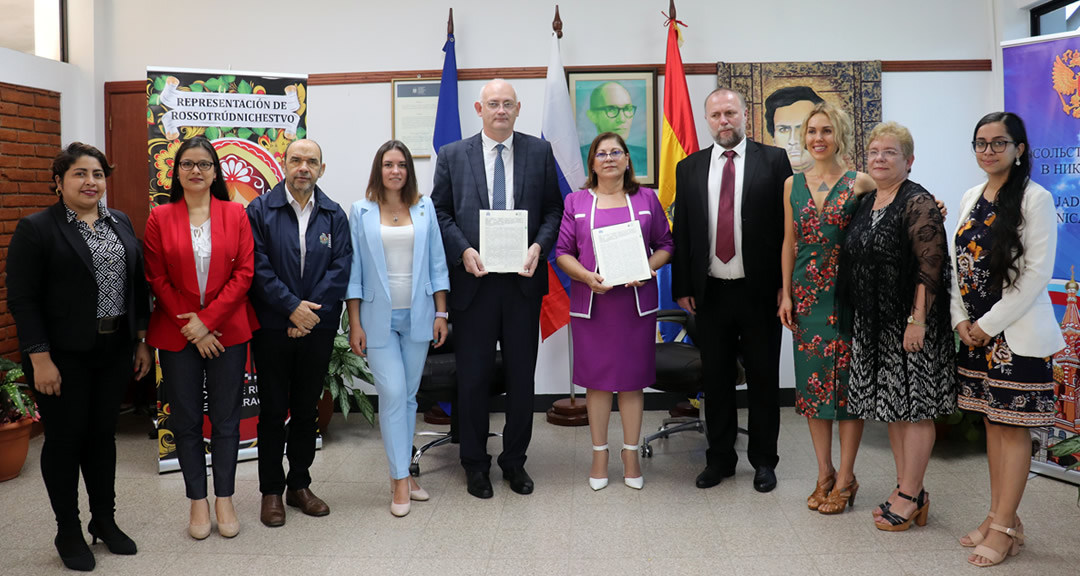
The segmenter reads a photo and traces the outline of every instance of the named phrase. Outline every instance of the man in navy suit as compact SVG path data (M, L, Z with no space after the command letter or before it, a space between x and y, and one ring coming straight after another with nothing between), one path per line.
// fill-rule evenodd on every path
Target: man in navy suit
M524 468L527 448L531 439L535 368L537 355L541 301L548 288L547 258L557 239L563 206L552 149L546 141L512 130L521 107L511 84L497 79L485 84L475 108L484 125L480 134L445 146L438 153L432 196L442 232L451 279L450 306L454 329L467 343L456 348L460 458L466 473L469 494L486 499L493 495L489 474L491 460L486 447L489 428L489 396L496 374L496 342L500 345L506 376L506 421L503 432L503 450L497 461L512 490L522 495L533 492L533 482ZM479 210L527 210L529 251L517 274L488 273L479 254Z
M698 488L710 488L735 472L737 457L734 447L737 431L736 394L737 358L741 355L746 372L749 408L747 457L755 470L754 488L765 493L776 487L777 443L779 428L779 358L782 332L777 313L782 283L780 261L783 236L783 187L792 170L785 150L756 143L745 137L747 106L742 94L722 87L706 97L705 114L715 144L682 160L676 167L676 193L673 229L672 293L681 307L696 315L705 389L705 415L708 433L707 466L695 481Z

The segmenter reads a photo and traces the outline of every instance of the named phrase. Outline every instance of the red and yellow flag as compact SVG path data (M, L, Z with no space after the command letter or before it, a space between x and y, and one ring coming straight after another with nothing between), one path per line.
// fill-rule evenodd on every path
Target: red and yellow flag
M698 151L698 143L692 109L679 47L681 43L681 32L678 27L684 24L675 19L674 2L672 2L670 15L666 23L669 30L667 45L665 67L665 80L659 174L659 199L670 216L670 206L674 202L676 191L675 173L677 163L694 152Z

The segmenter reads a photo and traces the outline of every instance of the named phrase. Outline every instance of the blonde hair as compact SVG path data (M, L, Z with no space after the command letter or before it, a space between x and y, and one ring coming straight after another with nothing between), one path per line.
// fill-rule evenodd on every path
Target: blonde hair
M850 116L840 108L825 101L816 104L803 120L800 133L801 142L805 148L806 133L810 119L819 114L826 115L833 127L834 139L837 145L836 156L842 159L846 158L853 148L854 140L854 129Z
M895 122L891 121L878 124L871 131L867 140L867 147L876 140L880 138L890 136L896 138L900 145L901 151L905 160L912 158L914 154L914 144L912 136L909 130L905 127Z

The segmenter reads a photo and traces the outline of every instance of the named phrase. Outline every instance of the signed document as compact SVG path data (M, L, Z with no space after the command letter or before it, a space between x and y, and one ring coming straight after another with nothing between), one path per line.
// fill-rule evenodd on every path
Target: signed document
M639 223L634 220L626 223L594 229L592 233L593 246L597 261L598 273L604 278L603 285L608 286L619 286L635 281L648 281L652 273L648 260Z
M480 210L480 244L479 253L486 272L501 273L518 273L524 270L528 247L528 212L524 210Z

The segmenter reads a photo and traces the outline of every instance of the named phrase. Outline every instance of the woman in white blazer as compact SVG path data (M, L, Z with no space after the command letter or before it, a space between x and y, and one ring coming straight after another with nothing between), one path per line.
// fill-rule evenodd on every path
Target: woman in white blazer
M447 300L449 277L439 225L431 200L419 194L411 153L401 141L393 140L381 145L374 158L365 199L353 204L350 216L353 262L346 296L350 327L350 347L356 355L367 356L379 398L379 423L391 473L393 496L390 509L394 516L404 516L409 512L411 500L425 501L429 495L410 477L409 470L417 407L416 396L430 342L439 348L445 341L448 329Z
M1031 442L1028 428L1052 425L1055 413L1055 396L1051 357L1065 346L1046 290L1053 270L1057 236L1056 214L1051 193L1030 179L1030 159L1026 131L1022 119L1013 113L998 112L985 115L976 126L972 146L978 163L987 175L987 181L968 190L963 197L952 257L954 284L951 296L951 319L962 341L957 360L961 389L957 405L962 409L983 413L986 426L990 477L990 512L980 526L959 540L963 546L976 548L967 561L978 566L991 566L1018 552L1025 538L1016 511L1024 490L1030 462Z

